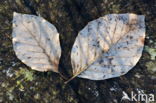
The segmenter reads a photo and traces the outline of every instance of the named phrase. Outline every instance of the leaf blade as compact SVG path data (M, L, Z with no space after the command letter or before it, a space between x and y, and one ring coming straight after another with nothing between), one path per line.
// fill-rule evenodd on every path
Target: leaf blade
M40 71L51 71L58 72L58 63L60 58L61 52L60 44L59 39L59 35L55 27L51 24L41 17L39 17L32 15L24 14L14 13L13 20L13 30L12 34L13 40L13 47L16 54L19 59L24 63L32 68L32 69Z
M81 30L77 37L72 49L71 56L71 62L72 64L74 77L78 75L80 75L77 77L85 78L93 80L101 80L120 76L127 73L127 72L135 66L141 56L144 43L145 33L145 31L144 16L140 15L130 14L110 14L95 20L89 22L85 28ZM129 53L130 53L129 59L126 59L134 63L133 64L119 63L116 62L126 61L122 58ZM113 58L105 58L109 56L112 57L113 55L110 54L114 54ZM120 59L116 57L120 55ZM117 48L124 49L119 51L119 49ZM133 57L131 57L135 55L138 54L137 56ZM103 65L99 63L100 62L104 63ZM125 68L126 67L125 71L121 68ZM137 44L139 45L134 45ZM132 51L134 50L135 52Z

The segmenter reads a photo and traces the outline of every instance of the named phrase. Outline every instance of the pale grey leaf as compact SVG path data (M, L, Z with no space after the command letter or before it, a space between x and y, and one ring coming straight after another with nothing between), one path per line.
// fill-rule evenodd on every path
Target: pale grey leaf
M120 76L127 73L130 70L134 67L140 58L141 57L144 44L145 32L145 28L144 17L143 15L139 15L128 13L126 14L110 14L103 17L101 17L88 23L79 33L73 46L71 54L71 61L73 69L73 73L75 77L76 76L83 78L87 78L93 80L101 80Z
M16 11L13 15L13 30L12 34L13 40L13 44L14 50L18 58L24 63L29 66L33 69L39 71L51 71L58 72L58 65L61 53L60 43L59 39L59 35L54 25L45 20L44 18L33 15L24 14L16 13Z

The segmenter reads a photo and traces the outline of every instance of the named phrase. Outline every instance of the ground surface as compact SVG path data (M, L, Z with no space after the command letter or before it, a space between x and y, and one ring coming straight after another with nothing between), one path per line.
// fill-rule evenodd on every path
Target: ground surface
M66 103L120 103L124 92L130 95L132 90L135 94L141 91L148 94L151 93L155 94L155 100L156 98L156 0L0 0L0 103ZM135 67L128 73L124 76L116 78L100 81L93 81L84 79L76 78L69 83L65 85L63 80L59 75L52 72L43 73L32 70L17 59L13 50L11 41L12 23L12 17L13 11L21 13L25 13L37 15L40 15L50 22L54 24L57 28L60 34L62 50L64 51L61 58L59 67L63 74L64 75L71 75L70 52L71 48L76 37L78 33L88 22L97 18L104 15L112 13L132 13L141 14L146 16L146 35L145 46L142 57Z

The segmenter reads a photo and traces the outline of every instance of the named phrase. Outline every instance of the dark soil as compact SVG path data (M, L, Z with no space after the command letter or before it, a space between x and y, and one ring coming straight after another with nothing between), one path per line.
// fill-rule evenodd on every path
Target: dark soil
M121 103L121 99L124 92L130 96L132 91L137 94L140 90L147 94L154 94L156 99L156 0L0 0L0 103ZM135 67L129 72L125 75L120 77L106 80L98 81L87 80L87 79L76 78L67 84L64 84L64 80L57 74L52 72L45 72L45 73L34 71L21 62L16 56L13 50L11 39L12 25L12 17L14 11L21 13L39 15L43 17L50 22L54 24L60 33L62 53L59 68L63 75L69 77L72 75L71 70L72 70L70 62L70 53L72 46L79 31L90 21L110 13L133 13L145 15L146 19L146 35L145 46L142 57ZM130 103L129 101L123 100L122 103Z

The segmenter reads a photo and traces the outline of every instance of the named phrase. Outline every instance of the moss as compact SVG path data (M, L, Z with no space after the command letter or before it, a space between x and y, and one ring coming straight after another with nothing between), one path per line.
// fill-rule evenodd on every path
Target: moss
M26 68L20 68L18 69L20 70L16 71L14 80L16 80L16 86L15 84L14 88L17 87L20 91L24 91L25 90L24 83L33 81L35 78L34 74L33 76L33 71L31 71Z
M9 100L13 101L12 100L14 99L14 95L10 92L7 92L7 93Z
M145 46L145 50L150 54L151 58L151 60L155 60L156 56L156 49L155 48L151 48L147 46Z
M147 69L153 73L156 72L156 62L151 61L146 63Z
M35 77L34 78L33 71L31 71L26 68L20 68L20 70L18 71L16 71L16 78L17 78L22 75L23 75L25 80L28 81L33 81Z
M0 70L4 69L2 68L4 67L0 66Z
M58 91L54 90L52 92L53 95L57 95L58 93Z
M11 87L6 89L8 89L8 92L7 90L6 94L8 97L10 101L11 99L11 102L14 98L13 92L14 88L15 87Z
M40 99L40 93L39 95L38 93L34 95L35 100L36 99Z
M116 4L112 6L112 11L115 13L119 13L120 11L120 5L118 4Z
M1 82L1 87L7 87L9 84L7 82L3 82L2 84Z
M72 97L70 97L68 98L69 102L73 102L74 100L74 98Z
M17 80L16 83L16 87L18 87L20 91L24 91L24 87L22 83L24 81L22 80Z
M21 6L22 5L21 0L15 0L16 3Z

